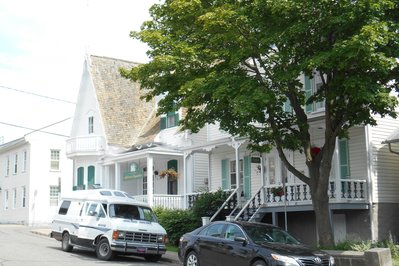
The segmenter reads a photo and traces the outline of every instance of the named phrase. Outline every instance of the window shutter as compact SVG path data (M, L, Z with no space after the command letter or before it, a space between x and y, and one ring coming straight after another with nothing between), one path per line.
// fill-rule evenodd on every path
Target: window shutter
M347 139L340 139L339 142L339 157L340 171L340 175L341 179L347 179L350 175L349 155L348 148L348 144Z
M222 179L221 181L222 189L228 189L228 161L229 160L225 159L221 161L221 165L222 171L221 175Z
M309 76L304 75L305 83L304 81L305 89L305 96L306 102L312 95L312 89L310 80ZM313 104L311 103L312 104L307 104L305 110L307 113L312 112L313 112Z
M160 129L162 130L167 128L167 117L163 116L162 118L161 116L160 125Z
M244 196L247 200L248 199L251 197L251 160L250 156L245 156L244 159L243 178L243 186Z
M93 185L95 181L95 167L93 166L89 166L88 169L88 185Z
M79 167L78 170L77 182L77 186L80 187L84 186L84 169L83 167Z
M179 124L179 112L175 112L174 117L175 115L175 126L178 126Z

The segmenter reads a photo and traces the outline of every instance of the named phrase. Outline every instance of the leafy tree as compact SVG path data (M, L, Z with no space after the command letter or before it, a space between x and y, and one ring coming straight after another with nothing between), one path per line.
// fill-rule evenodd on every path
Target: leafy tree
M140 82L147 91L147 100L159 95L165 95L159 104L159 113L165 113L182 107L187 109L187 115L181 122L184 128L196 132L207 123L220 122L220 128L234 135L245 136L251 141L251 148L260 151L268 151L275 146L281 159L293 174L310 186L320 245L329 247L334 243L328 205L328 183L336 137L347 136L348 129L356 125L376 124L375 115L396 117L397 100L390 92L398 89L398 74L399 36L398 32L399 4L394 0L363 0L349 1L327 0L240 0L165 0L163 4L154 5L150 11L152 20L144 23L140 32L132 32L131 36L148 44L151 62L121 72L127 77ZM324 144L318 154L312 156L310 123L305 106L325 100ZM304 74L308 76L319 75L324 83L313 96L306 95L299 77ZM286 159L285 152L292 150L304 153L309 176L300 172ZM287 101L293 110L289 113L283 107Z

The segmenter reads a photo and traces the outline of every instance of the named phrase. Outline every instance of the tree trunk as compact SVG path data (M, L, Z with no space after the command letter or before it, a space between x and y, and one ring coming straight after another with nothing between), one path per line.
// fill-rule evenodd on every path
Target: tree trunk
M322 247L332 247L334 244L333 233L331 219L331 213L329 207L329 201L327 193L323 193L326 195L320 195L319 193L315 193L312 197L313 207L314 207L316 222L316 226L318 234L319 240L319 245Z

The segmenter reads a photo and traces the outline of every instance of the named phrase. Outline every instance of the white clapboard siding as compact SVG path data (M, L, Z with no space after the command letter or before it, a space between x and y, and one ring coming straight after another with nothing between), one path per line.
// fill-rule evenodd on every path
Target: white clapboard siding
M226 132L222 131L219 127L219 123L214 123L216 124L208 124L207 127L207 138L209 142L215 141L217 140L224 139L230 137L230 135Z
M367 179L367 153L366 144L365 131L364 127L355 127L350 129L348 142L349 160L350 169L349 171L351 179Z
M391 134L399 129L399 120L388 118L378 118L377 120L378 126L370 127L371 143L372 141L371 149L372 177L373 187L372 200L375 202L385 202L387 203L399 201L399 155L389 152L388 145L383 143Z
M208 187L208 166L209 158L208 154L204 153L197 153L193 155L194 165L194 178L193 191L195 192L199 192L204 191L204 189Z

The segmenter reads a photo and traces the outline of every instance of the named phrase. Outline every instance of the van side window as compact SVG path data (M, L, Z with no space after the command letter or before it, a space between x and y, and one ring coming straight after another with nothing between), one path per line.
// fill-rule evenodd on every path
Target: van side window
M69 207L71 203L71 201L63 201L60 207L58 214L62 215L66 215L68 211Z

